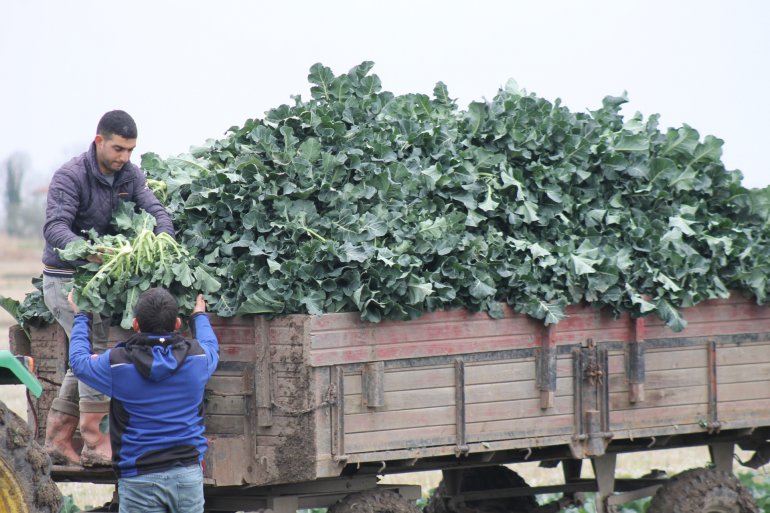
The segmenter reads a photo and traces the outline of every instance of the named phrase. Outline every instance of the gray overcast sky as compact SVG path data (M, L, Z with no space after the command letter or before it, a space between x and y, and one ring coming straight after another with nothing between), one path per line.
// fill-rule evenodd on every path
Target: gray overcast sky
M137 0L122 3L90 0L1 0L0 11L0 162L16 150L30 154L34 169L48 176L66 159L86 149L101 113L116 108L128 110L139 124L139 139L134 161L150 150L164 157L179 154L281 104L295 94L308 95L307 73L312 63L323 62L338 74L365 60L372 60L385 88L397 94L413 92L431 93L435 82L444 81L463 109L470 102L490 97L511 77L523 88L551 100L559 97L573 111L599 107L602 97L628 92L631 101L624 113L661 114L661 127L691 125L703 136L710 134L725 140L723 160L729 169L742 169L747 187L770 185L767 124L770 119L770 2L763 0L652 0L642 1L598 0L445 1L421 0L355 1Z

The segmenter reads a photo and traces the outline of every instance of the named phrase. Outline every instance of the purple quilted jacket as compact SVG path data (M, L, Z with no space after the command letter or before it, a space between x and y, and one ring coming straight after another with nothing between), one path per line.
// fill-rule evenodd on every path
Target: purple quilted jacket
M174 237L174 228L170 217L164 207L146 185L146 177L139 167L129 162L118 172L114 174L114 183L110 184L99 170L95 155L95 144L93 143L88 151L70 160L55 172L50 184L47 198L46 217L44 228L45 247L42 260L45 266L60 269L70 269L82 263L62 261L54 249L64 247L72 240L86 237L85 232L93 228L99 235L110 234L110 223L113 211L117 206L119 201L131 201L155 217L157 223L155 233L166 232Z

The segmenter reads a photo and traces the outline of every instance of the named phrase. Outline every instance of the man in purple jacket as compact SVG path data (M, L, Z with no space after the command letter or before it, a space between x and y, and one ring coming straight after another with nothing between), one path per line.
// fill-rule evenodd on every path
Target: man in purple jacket
M56 250L64 248L71 241L85 237L85 233L92 228L100 235L109 234L112 214L120 201L130 201L154 216L157 222L155 233L166 232L173 236L174 229L169 215L146 184L146 178L140 168L128 161L136 145L137 129L134 120L125 111L115 110L103 115L98 124L95 138L88 151L72 159L56 171L49 186L44 229L45 247L43 254L43 293L45 303L69 337L74 321L74 314L67 302L67 288L74 275L76 266L87 263L60 260ZM100 430L100 423L109 410L109 397L77 380L68 369L57 397L53 402L48 414L45 448L56 464L109 465L111 461L111 449L108 435ZM96 354L106 351L108 326L102 326L97 318L92 329L92 349ZM79 424L83 445L79 455L71 439ZM100 256L92 255L87 260L100 263Z

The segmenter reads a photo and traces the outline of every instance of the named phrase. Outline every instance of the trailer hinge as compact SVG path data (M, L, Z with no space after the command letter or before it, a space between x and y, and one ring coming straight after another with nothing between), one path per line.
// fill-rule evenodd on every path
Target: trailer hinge
M705 427L710 435L718 432L722 429L722 424L719 419L718 410L718 393L717 354L717 345L715 341L710 340L707 347L708 353L707 359L708 371L708 420Z
M463 359L457 358L455 361L455 393L456 441L455 453L458 458L469 454L470 449L467 443L466 426L466 408L465 385L465 368Z
M609 386L607 374L608 364L608 356L606 348L597 348L592 339L588 339L583 347L573 348L574 378L574 401L575 431L570 446L574 458L581 458L599 456L603 455L613 435L609 428Z

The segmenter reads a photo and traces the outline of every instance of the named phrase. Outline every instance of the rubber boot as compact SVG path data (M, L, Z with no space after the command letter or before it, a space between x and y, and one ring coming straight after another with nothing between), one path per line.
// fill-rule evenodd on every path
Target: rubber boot
M53 402L46 421L46 434L44 448L54 465L76 465L80 464L80 458L73 444L73 436L78 426L77 405L56 398Z
M103 432L100 428L103 419L107 416L109 408L109 401L80 401L80 431L83 442L83 447L80 457L80 462L83 467L103 466L107 466L111 465L112 453L109 436L109 432Z

